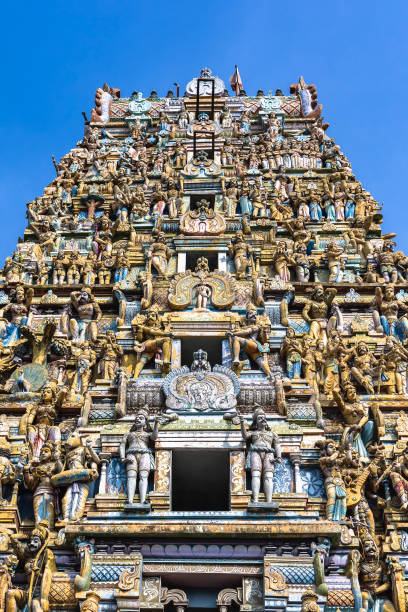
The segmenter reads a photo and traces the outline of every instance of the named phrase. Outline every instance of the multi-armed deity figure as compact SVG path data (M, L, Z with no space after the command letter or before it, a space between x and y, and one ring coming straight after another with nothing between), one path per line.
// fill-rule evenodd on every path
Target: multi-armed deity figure
M155 420L153 429L150 427L147 407L139 410L129 433L125 434L122 439L120 446L120 460L125 463L127 476L127 498L129 504L133 504L134 497L136 492L137 480L139 480L139 500L140 504L145 504L146 500L149 472L155 469L155 463L154 456L149 446L150 441L156 440L158 435L158 428L160 420L157 416Z
M19 433L27 436L32 452L35 457L39 457L42 446L45 442L49 442L58 444L61 439L61 433L59 427L55 425L55 421L57 414L57 408L61 403L65 397L67 390L63 389L60 390L54 381L48 381L44 386L42 390L40 399L38 403L34 403L29 406L24 416L20 419Z
M252 248L245 240L243 232L240 229L236 234L235 240L230 244L229 249L230 255L234 261L236 272L236 278L241 279L245 278L247 273L248 268L252 263Z
M140 374L144 367L154 356L160 349L161 353L161 367L163 375L167 373L171 363L172 334L168 326L165 325L163 318L159 313L159 309L154 305L148 310L147 315L136 315L132 322L132 328L135 339L134 344L134 348L137 356L133 375L136 379Z
M92 341L96 340L98 333L97 325L101 318L102 314L100 307L95 300L89 287L83 287L81 291L75 291L71 293L71 300L67 309L63 314L61 321L63 331L68 334L74 342L81 341L88 339Z
M12 588L7 591L6 596L6 608L7 612L17 612L25 610L35 612L41 612L48 609L49 603L49 596L52 580L52 574L56 569L55 558L53 553L48 546L50 535L49 530L44 522L40 522L31 533L27 544L22 544L16 536L11 535L11 544L18 559L22 564L29 586L27 589L21 588Z
M279 437L276 433L272 432L267 422L266 416L264 412L260 407L256 407L253 414L253 419L249 432L245 426L245 418L240 414L241 431L244 439L250 442L245 468L251 471L251 477L252 499L255 504L259 501L259 497L262 478L264 492L266 503L272 503L273 487L273 480L275 465L276 462L281 463L281 450Z
M257 309L252 303L248 303L246 310L246 314L238 325L230 331L226 332L229 341L232 359L233 369L240 370L244 365L240 359L240 352L243 351L251 361L255 362L262 371L266 374L268 378L272 377L270 368L267 357L269 350L268 337L267 333L270 327L270 321L265 315L258 316Z

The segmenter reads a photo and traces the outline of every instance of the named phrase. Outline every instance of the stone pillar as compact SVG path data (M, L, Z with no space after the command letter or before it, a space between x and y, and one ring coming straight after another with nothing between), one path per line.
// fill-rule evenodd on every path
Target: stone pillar
M241 511L246 509L251 495L246 490L245 452L244 450L230 451L230 510L237 510Z
M273 567L274 559L268 547L265 548L264 567L264 611L271 610L278 612L286 610L288 601L288 592L285 577L279 569Z
M162 511L166 512L170 510L171 473L171 451L165 450L158 450L155 452L156 468L154 475L154 490L149 495L151 506L153 511Z
M105 459L101 461L101 472L100 477L98 494L101 495L106 495L107 472L107 463L109 462Z
M117 588L114 592L117 604L118 611L125 610L128 612L139 612L140 608L142 571L142 562L143 560L140 552L136 554L134 566L128 569L123 570L119 577Z
M302 484L300 473L300 464L301 458L300 454L296 453L290 453L290 460L292 464L294 472L294 493L303 493L303 489Z
M180 273L185 272L186 268L186 253L184 252L178 252L177 257L177 273Z
M218 270L221 271L227 272L227 254L224 252L218 252Z

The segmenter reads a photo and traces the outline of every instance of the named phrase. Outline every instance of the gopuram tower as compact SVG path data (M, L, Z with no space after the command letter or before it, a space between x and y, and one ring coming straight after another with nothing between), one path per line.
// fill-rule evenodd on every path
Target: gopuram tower
M204 69L186 85L185 95L134 92L128 99L106 84L97 93L83 139L55 165L56 177L27 207L27 227L12 256L7 258L0 279L0 612L34 611L251 612L406 612L408 545L408 421L407 417L408 257L395 249L394 234L382 234L380 206L354 175L348 159L327 131L315 87L301 79L287 91L247 96L235 78L235 96L230 96L222 80Z

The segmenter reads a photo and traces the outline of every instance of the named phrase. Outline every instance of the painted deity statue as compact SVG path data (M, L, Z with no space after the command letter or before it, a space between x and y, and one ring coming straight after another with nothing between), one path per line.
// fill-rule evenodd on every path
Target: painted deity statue
M87 440L84 445L78 433L73 432L64 443L64 460L63 465L59 471L51 480L54 486L63 486L69 485L62 500L62 507L63 519L65 522L78 521L83 515L89 492L90 483L98 478L98 466L100 463L100 459L93 449L91 440Z
M89 287L83 287L81 291L75 291L71 293L69 306L63 314L61 321L62 330L75 342L81 342L85 340L89 340L95 343L98 333L97 325L102 317L102 312L93 295Z
M120 445L120 459L126 465L127 481L127 498L129 504L133 504L137 486L137 479L139 482L139 498L140 504L146 504L146 499L148 482L148 478L151 471L155 469L155 463L154 456L149 447L149 443L156 440L158 435L158 429L160 418L156 417L152 431L148 419L147 405L144 409L139 410L129 433L125 434L122 439Z
M6 594L6 608L7 612L17 612L22 611L41 612L48 609L49 605L49 596L52 580L52 575L57 569L53 552L47 547L50 535L46 523L42 522L31 532L28 542L23 545L15 534L10 535L11 545L19 561L23 566L24 571L28 584L34 585L38 585L39 589L10 588Z
M337 292L336 289L330 288L324 290L322 286L318 283L315 287L310 297L306 302L302 312L302 316L306 322L310 324L309 334L317 341L322 338L325 334L328 326L330 310L335 296Z
M160 350L162 354L161 360L162 364L161 368L163 376L167 374L171 366L172 334L170 330L165 324L162 316L160 316L157 306L153 306L148 310L146 315L136 315L132 322L132 329L135 339L134 346L137 356L133 374L134 378L138 378L145 365L153 358L156 353Z
M368 453L367 448L372 440L374 433L374 422L370 418L368 405L362 402L358 397L354 386L350 384L345 386L345 400L337 390L333 391L334 398L341 412L346 424L346 427L343 433L343 439L348 441L358 452L363 462L368 462Z
M376 287L376 307L373 313L373 319L377 331L384 332L387 336L391 335L402 341L408 336L408 323L406 315L408 312L408 305L403 302L396 297L393 285L389 283L384 290L380 287ZM401 310L405 313L400 317L398 316Z
M33 491L33 506L36 525L39 525L41 521L46 521L48 528L53 530L54 526L57 500L55 488L52 483L52 476L61 471L63 466L60 456L60 452L57 445L50 442L45 442L42 446L38 457L34 456L24 467L23 475L25 487Z
M244 440L250 443L245 466L251 473L252 482L251 486L252 490L252 499L254 503L258 503L261 486L261 477L263 482L263 487L266 503L272 503L273 487L273 479L275 464L276 462L281 463L281 450L280 441L278 435L271 431L264 412L259 406L254 410L253 419L249 432L246 428L244 416L240 415L241 431Z
M3 308L2 317L0 320L0 336L5 347L13 344L20 339L20 330L22 326L28 324L29 311L34 293L33 288L26 288L22 285L17 285L10 295L11 301Z
M272 377L267 357L269 352L268 337L267 333L270 326L270 321L266 315L258 316L257 309L253 304L249 303L246 309L246 314L240 323L226 334L229 340L233 369L238 370L242 369L243 364L240 360L240 352L243 351L251 361L255 362L268 378Z
M19 427L19 435L26 435L33 455L38 458L42 447L45 442L49 442L58 444L61 439L61 433L59 427L54 424L57 414L57 408L62 402L66 395L67 389L59 390L55 382L49 380L44 386L42 390L40 400L36 403L29 406L25 414L21 419Z
M151 245L147 255L149 262L149 271L153 265L153 267L160 276L167 278L167 267L171 254L170 248L166 245L165 234L161 231Z
M236 237L234 241L229 246L229 252L234 261L236 271L236 275L237 279L244 279L246 276L248 268L251 263L252 255L252 248L246 242L242 231L240 230L236 232Z
M319 460L319 464L325 480L325 487L327 499L326 506L326 517L328 520L341 521L346 517L346 489L342 474L342 468L344 460L344 450L332 440L322 440L316 444L321 451L321 456Z

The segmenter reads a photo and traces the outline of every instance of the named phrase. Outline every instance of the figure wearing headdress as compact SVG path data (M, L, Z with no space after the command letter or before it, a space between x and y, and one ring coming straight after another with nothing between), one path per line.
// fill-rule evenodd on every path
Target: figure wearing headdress
M240 360L240 354L241 350L246 354L251 361L255 362L268 378L272 377L271 371L268 363L267 356L269 352L268 335L270 328L270 323L269 318L265 315L258 316L256 307L252 303L248 303L246 310L246 314L236 328L227 332L232 358L233 369L238 370L242 369L242 363Z
M249 432L246 428L244 415L240 415L241 431L243 437L246 442L250 441L250 446L247 455L245 467L251 471L252 485L252 499L254 503L258 503L261 485L261 476L263 481L263 486L266 502L271 504L273 492L273 479L275 462L281 463L281 450L280 441L278 435L271 431L265 414L261 407L257 406L254 411L252 423Z
M120 459L126 465L127 481L127 491L128 503L132 505L134 498L138 479L139 481L139 500L141 504L145 504L147 492L148 479L150 471L155 469L155 462L153 453L149 447L149 443L157 439L158 433L159 417L155 418L153 430L148 422L148 407L146 406L142 409L138 410L133 424L129 433L125 434L122 439L120 445Z

